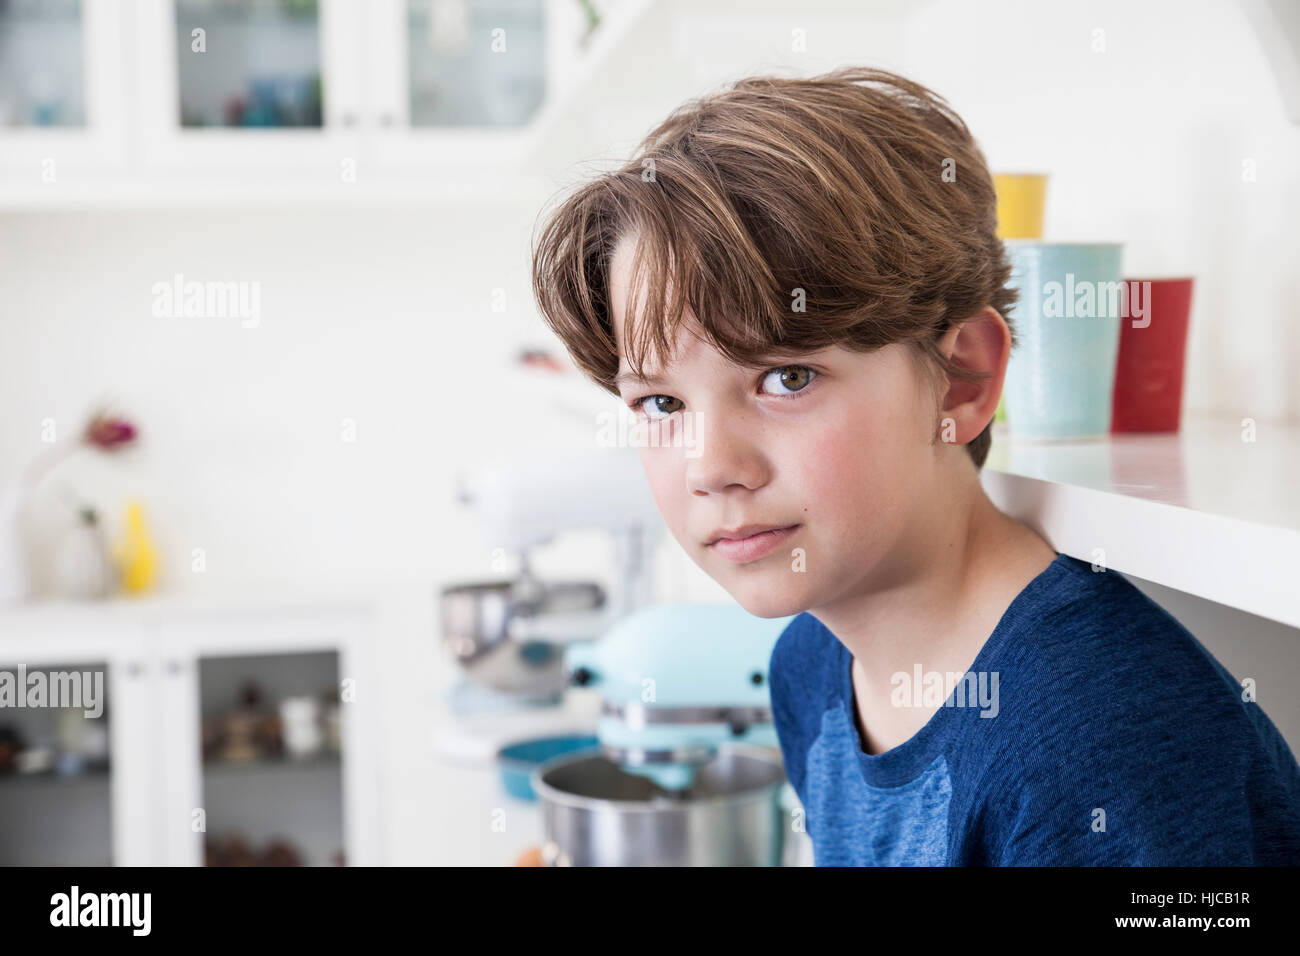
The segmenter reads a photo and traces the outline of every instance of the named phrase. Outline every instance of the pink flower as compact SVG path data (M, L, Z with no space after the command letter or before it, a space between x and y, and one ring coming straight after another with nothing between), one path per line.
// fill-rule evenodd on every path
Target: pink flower
M96 413L87 425L82 437L86 443L104 451L111 451L132 443L137 438L137 430L134 424L124 418L115 418L103 413Z
M33 459L24 471L20 479L27 489L34 488L41 478L60 462L86 446L106 452L113 452L131 445L137 440L138 431L135 425L127 419L110 415L107 411L101 410L93 414L82 432L79 441L61 441Z

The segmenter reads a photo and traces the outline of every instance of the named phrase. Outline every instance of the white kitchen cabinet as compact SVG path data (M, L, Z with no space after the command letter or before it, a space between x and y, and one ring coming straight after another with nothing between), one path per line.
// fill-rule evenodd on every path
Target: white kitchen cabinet
M293 5L261 0L239 4L185 0L135 0L140 99L139 137L143 158L154 175L213 176L268 178L288 176L339 180L340 162L357 152L356 136L362 105L360 101L358 18L365 16L365 5L339 0Z
M59 68L60 82L84 91L89 122L83 129L0 127L0 206L15 208L249 200L430 201L474 199L536 201L536 152L574 107L580 92L643 21L657 0L592 0L601 22L590 32L580 0L266 0L83 0L85 69ZM58 190L39 178L52 164L61 177ZM10 41L32 47L32 36L10 30Z
M206 841L241 832L257 850L277 835L287 838L308 864L329 864L337 848L349 865L380 863L378 732L374 717L379 705L371 658L371 615L364 606L275 608L191 607L173 603L115 601L103 606L40 605L0 611L0 670L70 670L73 665L103 669L110 754L107 773L0 773L0 864L203 865ZM314 692L325 682L340 687L339 751L323 748L316 756L204 761L203 717L226 708L242 674L257 680L268 691L267 714L279 697ZM23 722L35 734L48 713L0 709L0 726Z
M198 0L138 0L144 154L152 167L213 170L260 179L279 173L335 180L423 171L424 176L521 167L582 76L586 58L584 14L577 0L383 0L367 3L321 0L310 11L285 16L283 2L255 0L236 6ZM274 86L294 87L314 72L319 74L321 109L314 122L292 116L290 129L280 123L273 108L258 109L251 125L227 125L218 101L293 102L294 96L275 97ZM613 31L645 2L617 3L596 34Z
M0 669L17 677L20 666L30 671L96 671L101 674L107 704L109 771L89 770L69 777L54 773L0 775L0 865L139 865L154 862L151 801L157 754L150 742L152 735L143 631L133 621L115 616L96 621L79 614L5 614L0 629ZM52 731L57 715L50 710L6 706L0 710L0 727L17 727L28 737L40 740Z
M370 79L367 118L375 130L373 158L381 171L444 165L497 168L525 163L578 82L585 52L582 41L586 26L577 0L482 0L472 3L431 0L380 0L368 7L365 19L367 48L366 75Z
M61 188L120 169L125 159L125 54L126 0L12 0L0 11L0 173L9 182L56 194Z

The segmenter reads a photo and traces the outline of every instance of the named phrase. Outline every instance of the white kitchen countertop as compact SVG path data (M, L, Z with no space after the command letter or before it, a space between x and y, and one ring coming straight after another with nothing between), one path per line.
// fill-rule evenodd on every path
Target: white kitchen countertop
M1173 434L1122 434L1095 440L1040 442L1014 439L1004 422L996 423L992 448L982 474L982 483L996 505L1039 530L1058 551L1292 626L1300 626L1300 479L1300 424L1255 423L1253 441L1240 418L1184 415L1181 431Z

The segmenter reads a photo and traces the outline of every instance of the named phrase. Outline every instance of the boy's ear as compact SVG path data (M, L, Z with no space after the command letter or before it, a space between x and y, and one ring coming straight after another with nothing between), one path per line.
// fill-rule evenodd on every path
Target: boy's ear
M954 365L988 375L982 382L967 382L949 378L947 391L940 404L940 418L953 418L953 441L957 444L966 444L977 437L993 418L998 404L1010 354L1010 332L1000 313L991 306L987 306L974 317L950 328L939 341L940 348Z

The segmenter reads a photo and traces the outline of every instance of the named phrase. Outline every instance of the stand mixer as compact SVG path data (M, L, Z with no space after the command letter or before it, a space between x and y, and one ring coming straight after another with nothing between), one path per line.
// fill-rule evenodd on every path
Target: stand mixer
M474 511L485 546L519 556L519 571L513 579L452 584L441 589L440 603L444 645L476 686L521 700L554 700L568 686L561 661L562 648L572 642L596 640L625 614L652 601L652 561L662 526L635 452L613 448L592 453L497 465L461 477L458 499ZM553 582L539 579L530 566L529 552L568 531L602 529L614 538L616 568L611 584L588 581Z
M563 865L779 864L783 845L780 799L785 778L770 710L767 668L775 642L792 618L759 619L733 604L653 604L652 556L663 526L634 449L603 449L595 453L483 469L462 482L461 501L475 510L485 544L520 553L520 572L514 579L452 585L442 589L443 640L467 680L451 696L456 723L468 726L475 714L469 686L512 704L518 721L499 724L480 756L497 755L503 744L540 733L545 713L560 718L563 704L577 698L601 708L594 720L597 746L555 756L531 772L531 790L541 802L547 839L540 853L545 862ZM616 569L609 588L590 581L546 582L529 568L528 551L567 530L599 528L615 536Z
M647 777L666 792L682 795L692 786L696 768L714 759L719 743L726 741L779 748L771 718L767 668L775 642L793 617L759 619L733 604L673 604L646 607L624 617L599 642L569 647L565 655L565 666L574 685L597 689L603 701L597 732L602 754L626 771Z
M597 727L598 749L554 758L532 772L532 787L542 802L545 842L536 855L543 865L779 865L798 852L798 840L784 822L796 799L787 783L770 710L768 666L775 642L792 618L761 619L731 604L666 604L639 609L624 617L597 643L570 646L565 653L565 667L575 685L597 690L603 704Z
M531 800L526 765L511 771L499 755L504 745L542 736L590 739L596 720L594 695L571 694L563 662L563 649L572 643L597 640L624 614L651 601L653 591L652 564L663 527L634 449L611 448L585 453L507 461L461 474L458 481L457 498L473 512L483 553L517 558L517 573L442 586L438 598L442 645L455 668L455 679L440 698L448 716L434 727L435 748L442 758L463 766L502 768L508 790L522 789ZM600 579L558 581L535 573L530 553L571 531L602 530L612 538L612 573Z

